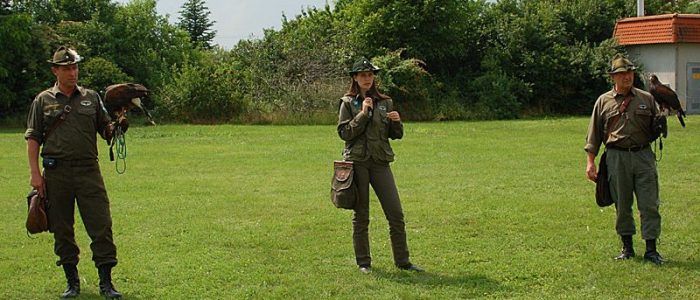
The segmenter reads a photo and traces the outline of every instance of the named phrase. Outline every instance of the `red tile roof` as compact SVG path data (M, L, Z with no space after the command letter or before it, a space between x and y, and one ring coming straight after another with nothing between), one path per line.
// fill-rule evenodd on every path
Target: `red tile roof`
M620 45L660 44L665 43L700 43L700 14L667 14L663 15L659 15L627 18L619 20L616 23L613 35L617 40Z

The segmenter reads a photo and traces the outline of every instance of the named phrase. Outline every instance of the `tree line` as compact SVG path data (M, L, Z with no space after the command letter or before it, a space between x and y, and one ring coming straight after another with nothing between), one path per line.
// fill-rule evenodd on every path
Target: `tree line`
M480 0L337 0L320 8L308 8L292 18L282 15L283 24L279 30L265 29L262 37L241 40L230 51L211 44L215 35L205 0L188 0L181 8L179 22L172 24L166 17L156 13L156 0L133 0L125 5L109 0L0 0L0 119L23 116L35 94L53 84L54 79L46 61L59 45L71 45L86 59L80 66L80 84L99 91L108 85L120 82L139 82L154 91L146 103L162 122L211 123L243 122L248 123L333 122L339 98L349 87L348 68L357 57L365 55L384 70L378 75L383 92L391 96L406 120L463 120L504 119L538 116L587 114L598 95L611 87L606 74L611 56L623 51L612 38L615 20L636 15L635 2L625 0L502 0L495 2ZM646 14L681 13L700 13L700 3L693 0L646 0Z

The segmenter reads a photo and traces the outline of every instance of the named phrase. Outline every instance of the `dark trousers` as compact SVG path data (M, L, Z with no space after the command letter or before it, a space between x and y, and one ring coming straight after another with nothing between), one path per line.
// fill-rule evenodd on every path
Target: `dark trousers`
M92 259L97 267L107 264L117 265L116 248L112 236L112 223L108 199L100 169L96 160L89 160L85 161L59 161L54 169L44 169L48 201L49 230L53 233L55 241L54 252L59 258L58 265L78 263L80 250L75 240L74 227L74 217L75 206L77 202L80 215L88 234L92 241L90 245L93 255Z
M370 248L368 235L369 217L369 185L371 184L379 200L389 225L389 230L395 265L400 266L409 264L409 254L406 237L404 218L398 192L389 164L385 162L380 162L370 159L363 162L354 161L354 179L358 189L359 200L354 210L353 223L353 243L357 265L371 264Z
M646 240L656 239L660 236L661 228L661 217L659 211L659 199L658 176L654 153L649 148L634 152L612 149L607 150L607 161L611 193L616 205L617 216L616 225L616 230L619 235L634 235L636 231L632 208L634 199L633 195L636 196L640 218L642 238Z

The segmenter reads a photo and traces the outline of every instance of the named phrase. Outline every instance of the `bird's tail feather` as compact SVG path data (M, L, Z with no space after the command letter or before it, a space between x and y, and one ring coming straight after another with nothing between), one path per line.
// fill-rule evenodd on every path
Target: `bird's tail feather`
M682 127L685 128L685 123L683 117L685 116L685 112L684 114L683 110L678 110L676 114Z
M151 114L145 107L141 107L141 108L147 117L150 124L152 125L156 125L156 124L153 120L153 118Z

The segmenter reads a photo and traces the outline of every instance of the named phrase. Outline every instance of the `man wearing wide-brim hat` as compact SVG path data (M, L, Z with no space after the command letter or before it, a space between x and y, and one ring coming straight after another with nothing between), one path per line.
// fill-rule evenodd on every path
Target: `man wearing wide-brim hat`
M629 59L621 55L617 55L612 60L608 72L614 83L613 89L601 95L594 104L584 150L587 154L586 177L592 181L608 179L610 192L616 208L616 230L622 241L622 252L614 258L619 261L634 258L633 236L636 232L632 207L635 194L641 221L641 235L646 243L645 260L658 265L663 264L665 261L656 249L656 243L661 231L661 217L659 213L659 202L658 177L654 152L651 150L650 143L656 138L652 129L655 116L660 112L653 98L648 92L633 87L634 78L636 67ZM605 155L601 157L607 165L608 178L598 178L595 162L601 144L605 144Z
M117 264L116 249L112 235L112 222L108 198L98 162L97 133L107 140L111 138L113 125L107 115L99 95L94 91L77 85L79 69L78 64L82 59L75 50L64 46L57 49L49 62L56 81L54 86L38 94L31 105L27 120L27 129L25 133L30 170L31 185L40 195L48 199L48 210L49 230L54 236L54 252L60 258L56 263L63 268L67 282L67 288L60 298L76 298L80 292L80 281L77 267L80 249L74 238L74 212L76 202L83 222L91 241L92 258L98 270L100 293L109 298L120 298L121 294L114 288L111 278L111 270ZM39 163L39 154L42 159L43 175Z

